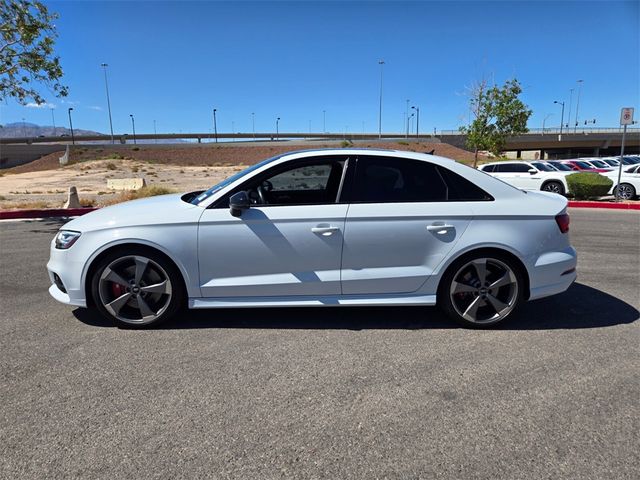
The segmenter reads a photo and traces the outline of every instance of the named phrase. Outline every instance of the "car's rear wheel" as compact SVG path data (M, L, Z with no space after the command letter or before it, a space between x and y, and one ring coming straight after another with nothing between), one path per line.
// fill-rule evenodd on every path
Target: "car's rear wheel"
M630 200L636 197L636 191L634 186L628 183L621 183L616 189L619 198L626 200Z
M157 325L175 315L182 305L184 295L180 274L175 266L163 256L150 250L138 249L131 251L116 251L103 258L95 269L91 284L93 300L99 312L106 318L120 327L134 328Z
M564 186L561 182L555 181L548 181L542 186L541 190L558 194L563 195L565 194L565 190Z
M504 320L514 312L522 302L523 298L524 282L520 270L512 259L507 256L492 253L466 256L455 262L443 276L439 293L439 304L445 313L454 320L466 326L475 327L485 327L492 326Z

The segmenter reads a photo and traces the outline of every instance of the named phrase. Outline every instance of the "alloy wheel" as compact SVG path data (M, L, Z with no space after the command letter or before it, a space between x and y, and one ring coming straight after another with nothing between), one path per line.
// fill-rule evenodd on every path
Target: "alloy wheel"
M546 191L559 194L563 194L562 189L560 184L556 182L551 182L544 185L543 190Z
M635 197L635 192L632 186L628 184L620 184L617 188L619 197L625 200L628 200L633 199L634 195Z
M100 301L106 310L114 317L123 322L131 324L145 324L152 323L166 311L171 301L172 295L172 287L170 279L165 270L156 262L146 257L139 255L132 255L118 258L105 267L100 276L98 288Z
M468 262L459 269L454 276L450 286L450 297L453 308L466 321L476 324L488 324L497 322L506 317L516 307L519 286L517 277L513 270L506 263L494 258L478 258Z

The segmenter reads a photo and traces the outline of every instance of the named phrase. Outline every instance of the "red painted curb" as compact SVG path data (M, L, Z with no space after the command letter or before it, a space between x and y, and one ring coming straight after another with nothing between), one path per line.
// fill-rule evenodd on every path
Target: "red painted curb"
M569 201L568 204L569 207L578 208L594 208L613 209L636 210L640 210L640 203L619 203L596 201Z
M98 209L94 207L89 207L87 208L65 209L45 209L23 210L16 210L0 211L0 219L19 219L38 218L61 217L71 217L80 216Z

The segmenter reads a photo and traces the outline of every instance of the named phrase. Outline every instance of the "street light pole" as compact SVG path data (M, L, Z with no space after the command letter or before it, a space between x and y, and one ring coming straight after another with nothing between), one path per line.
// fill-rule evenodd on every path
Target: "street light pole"
M419 136L419 116L420 112L419 107L412 106L411 108L416 110L416 138L420 137Z
M114 144L114 137L112 123L112 117L110 105L110 99L108 85L107 74L107 70L108 64L102 62L101 66L103 67L106 93L108 109L109 121L110 125L111 143Z
M545 131L545 125L546 121L549 117L553 115L553 113L548 113L543 120L542 127L542 135L544 135Z
M52 121L53 125L53 134L55 137L56 132L55 121L54 110L55 109L51 108Z
M572 99L574 88L571 88L570 91L570 98L568 114L568 120L566 126L568 128L570 128L570 122L572 107Z
M72 144L75 145L74 131L73 128L71 115L71 111L75 110L71 106L68 110L69 123L70 127L72 140Z
M217 123L216 116L217 109L214 108L213 111L213 121L214 131L215 143L218 143L217 127Z
M252 117L252 127L253 137L255 141L255 113L253 112L251 113Z
M562 135L564 118L564 112L565 102L554 101L554 104L560 104L562 107L561 119L560 130L560 138Z
M156 120L153 120L154 130L155 142L157 145L157 133L156 124Z
M134 144L138 143L136 141L135 124L134 117L131 113L129 116L130 116L132 122L133 138Z
M626 137L627 128L627 124L624 124L623 133L621 143L621 150L619 163L618 174L617 182L615 190L615 197L616 201L620 201L620 185L622 173L624 156L625 141Z
M581 89L583 81L584 80L577 80L578 85L578 92L575 117L574 134L577 130L578 120L579 107L580 101Z
M327 134L326 127L326 110L323 110L323 133Z
M279 125L280 117L277 117L276 122L276 140L279 139Z
M380 66L380 84L379 107L379 139L381 139L381 134L382 114L382 109L383 87L383 65L385 64L384 60L379 60L378 63Z

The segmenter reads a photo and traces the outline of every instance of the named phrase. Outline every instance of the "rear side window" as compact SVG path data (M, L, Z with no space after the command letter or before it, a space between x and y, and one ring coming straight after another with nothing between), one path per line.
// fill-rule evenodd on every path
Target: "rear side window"
M485 172L493 172L496 166L494 165L486 165L481 167L481 170Z
M522 164L507 163L503 164L496 165L495 171L505 173L525 173L529 171L529 166Z
M351 202L376 203L424 202L436 202L474 200L491 200L490 196L469 181L449 170L424 161L397 158L375 157L358 158L352 194Z

